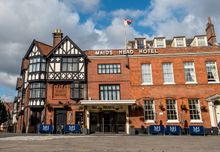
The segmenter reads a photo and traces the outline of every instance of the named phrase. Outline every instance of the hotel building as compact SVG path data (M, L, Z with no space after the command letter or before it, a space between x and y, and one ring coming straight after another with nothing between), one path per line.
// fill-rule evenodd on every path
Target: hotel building
M192 125L204 126L209 133L212 130L218 131L218 126L220 123L220 89L219 81L220 53L220 47L216 40L214 27L209 17L205 35L197 35L189 39L184 36L176 36L168 40L164 37L155 37L152 41L145 38L136 38L132 41L128 42L127 49L101 50L86 50L82 51L68 36L64 37L59 28L53 34L53 46L34 40L23 59L21 70L21 77L18 78L17 87L18 94L14 102L17 115L17 132L36 132L38 123L52 124L54 127L54 133L60 133L63 127L67 124L80 124L82 128L86 128L89 133L103 132L120 133L125 133L130 134L132 129L140 132L152 125L177 125L183 128Z

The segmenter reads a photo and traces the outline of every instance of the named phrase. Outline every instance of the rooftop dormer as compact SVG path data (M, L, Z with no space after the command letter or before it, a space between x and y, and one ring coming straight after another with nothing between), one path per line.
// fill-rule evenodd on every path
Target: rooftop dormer
M142 49L146 48L146 38L135 38L135 49Z
M190 46L194 47L199 46L208 46L207 37L206 35L198 35L194 37L190 45Z
M186 40L185 36L177 36L179 37L174 37L172 42L171 45L173 47L186 47Z
M156 48L166 48L166 42L165 37L155 37L153 41L153 47Z

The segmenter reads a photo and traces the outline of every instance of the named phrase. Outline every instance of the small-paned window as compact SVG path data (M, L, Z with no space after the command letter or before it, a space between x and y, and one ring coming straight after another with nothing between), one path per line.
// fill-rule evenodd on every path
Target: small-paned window
M30 58L29 67L29 71L30 73L33 72L45 71L46 69L46 60L42 57L38 56L40 57L36 57Z
M144 117L145 121L154 121L155 119L154 105L154 101L152 100L147 100L145 101L144 102Z
M98 64L98 74L117 74L121 73L121 68L120 64Z
M145 48L144 45L144 39L137 39L137 48L140 49L144 49Z
M177 117L177 111L176 100L172 99L167 99L166 102L166 108L167 114L167 118L168 122L170 120L178 120Z
M100 85L99 89L100 91L99 90L100 94L100 99L103 100L120 100L120 85Z
M195 73L194 64L193 62L185 62L184 65L184 69L185 81L190 83L191 82L196 82L196 77Z
M207 62L206 61L206 66L207 74L208 82L219 82L218 73L216 63L217 62L211 61Z
M197 99L190 99L188 100L189 104L190 118L192 120L201 120L200 113L200 109L199 100Z
M142 84L152 84L152 73L151 64L143 64L141 65L142 79Z
M199 46L206 46L206 41L205 37L197 37L198 45Z
M46 87L45 83L31 83L30 86L30 98L45 98L45 91Z
M78 61L79 63L78 58L63 58L62 61L62 71L65 72L74 72L78 71Z
M165 39L156 39L156 46L157 48L161 48L165 47L164 40Z
M84 97L84 84L78 83L72 83L71 86L71 97L74 99L83 99Z
M176 47L184 47L184 38L176 38Z
M174 76L173 72L172 63L163 63L162 67L163 69L164 84L165 83L174 83Z

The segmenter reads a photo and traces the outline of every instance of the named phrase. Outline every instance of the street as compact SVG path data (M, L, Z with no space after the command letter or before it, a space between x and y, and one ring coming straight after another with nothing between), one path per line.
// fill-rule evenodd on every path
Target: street
M145 151L154 152L215 152L219 152L220 146L219 142L220 136L137 136L115 135L90 135L86 136L68 135L63 136L63 135L58 136L50 135L42 135L44 136L36 135L27 135L25 136L16 136L6 137L0 136L0 152L55 152L61 151L66 152L74 151L75 152L130 152L147 152Z

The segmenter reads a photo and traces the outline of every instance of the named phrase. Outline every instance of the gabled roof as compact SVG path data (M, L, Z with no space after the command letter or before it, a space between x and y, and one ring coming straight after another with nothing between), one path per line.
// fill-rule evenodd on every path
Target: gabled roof
M69 40L74 46L74 47L78 49L80 53L84 56L86 56L85 52L80 49L68 36L66 36L60 41L61 42L57 44L50 52L47 56L48 57L49 57L53 54L55 50L61 46L63 42L66 42L64 41Z
M34 39L31 44L26 54L25 54L24 58L27 58L30 53L31 53L32 49L34 46L35 44L37 46L41 54L42 55L43 55L47 56L53 48L53 47L49 45L38 41Z
M36 40L36 44L43 55L47 56L53 48L53 47L47 44L37 41Z

